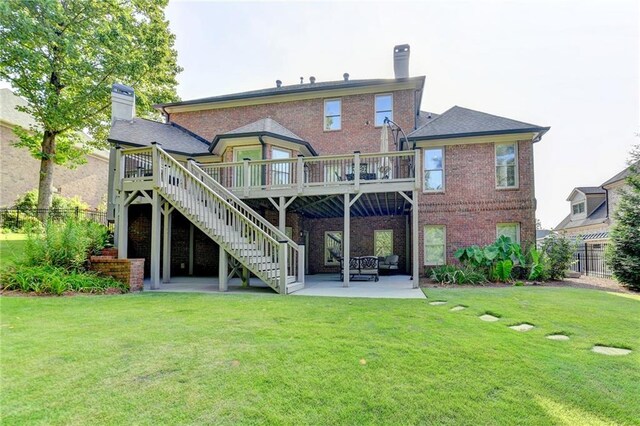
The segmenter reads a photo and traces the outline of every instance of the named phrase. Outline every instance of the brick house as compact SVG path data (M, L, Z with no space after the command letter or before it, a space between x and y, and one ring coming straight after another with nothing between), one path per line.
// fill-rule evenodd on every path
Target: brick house
M311 76L310 82L284 86L279 80L273 88L157 105L165 119L164 123L135 118L135 92L126 86L113 85L113 123L109 140L113 145L110 208L118 226L117 238L120 256L144 257L154 289L174 275L218 275L223 289L231 267L245 277L254 274L283 294L304 286L304 275L339 271L340 259L352 269L355 257L398 255L398 271L416 277L424 273L425 267L454 262L453 253L461 246L490 243L502 233L525 245L535 243L535 210L533 146L550 129L456 106L439 115L420 110L425 78L408 76L409 45L394 48L395 79L352 80L346 73L340 81L318 82ZM350 274L343 274L344 285L348 287Z
M40 162L32 157L26 149L13 146L18 139L13 130L16 126L28 130L36 123L29 114L16 110L16 106L25 106L27 101L15 95L8 89L0 89L0 181L1 185L0 196L0 207L10 207L18 197L30 190L37 189L39 181L38 176ZM54 190L57 194L67 197L78 196L92 208L98 207L107 193L107 184L109 176L108 152L94 151L86 156L87 162L74 169L59 166L55 166L53 184Z

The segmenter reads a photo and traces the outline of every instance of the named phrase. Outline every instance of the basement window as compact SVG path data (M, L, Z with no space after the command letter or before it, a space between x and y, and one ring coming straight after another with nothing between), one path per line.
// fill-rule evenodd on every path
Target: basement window
M520 227L519 223L498 223L496 226L496 232L497 238L502 237L500 236L505 236L510 238L512 242L516 243L520 243Z
M341 99L328 99L324 101L324 131L335 131L341 129Z
M446 265L446 227L443 225L426 225L424 228L424 265L431 266Z

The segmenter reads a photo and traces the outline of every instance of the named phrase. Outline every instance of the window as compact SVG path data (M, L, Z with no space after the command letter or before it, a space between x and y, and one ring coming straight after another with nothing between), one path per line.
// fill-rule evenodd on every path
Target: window
M496 188L514 188L518 187L517 147L516 143L511 143L507 144L495 144L495 151L496 177Z
M340 265L339 257L343 256L342 255L342 231L326 231L324 241L324 265L328 266L333 265Z
M380 257L385 257L393 254L393 230L374 230L374 255Z
M341 99L330 99L324 101L324 130L328 131L341 130Z
M430 148L424 150L424 191L444 191L444 148Z
M272 163L272 185L286 185L290 183L290 162L286 161L282 161L284 162ZM285 160L291 158L291 153L287 150L272 148L272 160Z
M572 211L573 215L577 215L585 212L585 202L581 202L573 205L572 206Z
M498 223L496 229L497 237L504 236L509 237L512 242L519 243L520 241L520 228L519 223Z
M234 147L234 160L237 162L241 162L246 158L250 160L262 160L262 147L258 146L256 147ZM261 165L255 165L250 165L249 172L249 186L259 186L262 181ZM234 177L234 187L244 187L244 172L242 167L236 169Z
M446 264L446 256L445 252L446 246L446 227L442 225L426 225L424 228L424 265L428 265L433 266Z
M384 119L388 118L393 121L393 98L392 94L384 94L380 95L375 95L375 126L378 127L384 125Z

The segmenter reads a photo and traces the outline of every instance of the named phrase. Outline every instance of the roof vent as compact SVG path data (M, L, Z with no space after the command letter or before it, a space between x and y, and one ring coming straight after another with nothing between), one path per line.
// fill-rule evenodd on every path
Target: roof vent
M398 79L409 78L409 65L410 47L407 43L402 45L398 45L394 47L394 68L395 78Z
M300 77L300 84L303 84L304 78L305 77Z
M311 84L314 84L316 80L317 79L313 76L310 76L309 79Z
M276 80L276 84L277 88L280 88L282 85L282 81L280 80Z
M344 81L349 81L349 73L344 73L343 76Z

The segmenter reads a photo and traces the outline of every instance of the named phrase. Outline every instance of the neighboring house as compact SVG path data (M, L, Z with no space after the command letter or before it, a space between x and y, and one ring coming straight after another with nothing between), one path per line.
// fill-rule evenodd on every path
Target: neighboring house
M13 130L16 126L27 130L36 124L29 114L16 110L16 106L23 106L27 104L25 100L15 95L8 89L0 89L0 207L11 207L17 198L26 192L38 188L40 162L32 157L27 149L12 146L18 139ZM87 156L87 163L73 169L55 166L53 182L54 192L66 197L78 196L92 207L98 207L107 193L108 171L108 154L104 152L95 152Z
M627 184L626 180L630 172L630 166L623 170L597 187L580 187L574 188L567 199L570 205L570 213L556 226L555 231L570 238L578 238L588 244L599 246L609 240L609 231L614 222L614 213L619 203L621 192Z
M408 77L409 45L394 48L395 79L351 80L346 73L341 80L284 85L279 80L273 88L158 105L167 122L163 123L136 118L134 89L115 84L113 91L113 123L109 140L116 148L112 152L113 188L110 201L117 223L119 256L143 257L154 289L173 275L218 275L224 290L230 266L242 270L243 278L252 273L283 294L303 287L305 273L338 272L341 257L347 266L354 256L397 254L401 271L417 277L429 266L455 262L454 251L462 246L491 243L500 234L526 245L536 241L533 146L550 129L456 106L439 115L420 110L425 77ZM350 275L345 273L344 283L347 287Z

